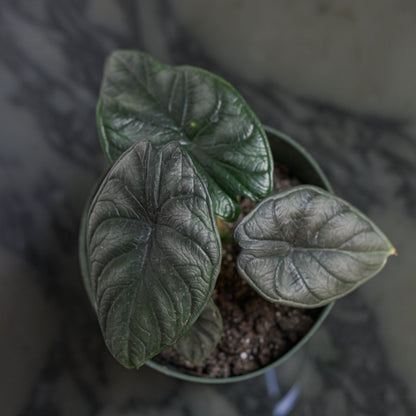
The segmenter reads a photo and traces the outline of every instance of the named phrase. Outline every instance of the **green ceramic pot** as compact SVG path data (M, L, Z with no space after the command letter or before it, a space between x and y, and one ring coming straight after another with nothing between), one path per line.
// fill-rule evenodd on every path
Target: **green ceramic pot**
M275 158L275 163L280 163L287 167L301 182L321 187L331 192L332 189L325 175L320 168L317 163L305 149L287 136L269 127L265 127L269 140L272 152ZM180 379L193 382L217 384L234 382L247 380L263 374L270 369L278 367L296 352L307 342L320 326L333 306L333 302L322 309L320 316L308 333L290 350L274 362L269 365L258 370L244 375L225 378L213 379L202 377L188 375L179 371L173 366L162 365L150 360L147 363L148 366L162 373ZM87 216L87 211L90 204L102 178L101 179L91 193L82 218L79 243L79 249L81 270L88 295L92 301L88 279L86 277L88 273L85 239Z
M323 172L311 155L301 146L295 142L289 137L274 129L266 126L265 129L268 135L271 149L274 156L275 163L279 163L285 166L303 183L318 186L325 189L330 192L333 192L328 180ZM259 376L271 369L278 367L303 346L312 336L318 329L329 313L334 303L334 301L323 308L321 313L318 319L307 334L291 349L273 363L260 369L245 375L214 379L188 375L177 370L174 366L162 365L150 360L147 363L148 366L166 375L180 379L193 382L215 384L227 383L243 381Z

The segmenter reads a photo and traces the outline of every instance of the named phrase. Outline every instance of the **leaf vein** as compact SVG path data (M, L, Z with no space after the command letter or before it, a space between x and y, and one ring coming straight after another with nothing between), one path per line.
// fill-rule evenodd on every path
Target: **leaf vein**
M310 256L331 276L337 280L343 283L348 284L353 284L353 283L336 275L317 257L312 253L314 252L310 252Z
M300 271L298 266L296 263L294 258L292 256L292 262L291 262L294 267L295 272L298 276L310 294L314 297L319 301L321 301L324 299L319 296L311 289L306 280Z

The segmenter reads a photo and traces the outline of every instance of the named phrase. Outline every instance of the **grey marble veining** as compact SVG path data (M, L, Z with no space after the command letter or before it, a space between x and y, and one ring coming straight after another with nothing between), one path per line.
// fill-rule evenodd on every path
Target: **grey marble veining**
M350 200L367 213L391 236L399 254L378 277L357 292L338 302L324 325L307 346L277 372L284 393L296 382L301 392L290 415L308 416L379 415L409 416L416 414L416 363L412 354L416 343L413 298L416 289L414 248L416 181L416 131L414 121L395 116L367 116L324 101L325 94L311 98L282 87L279 79L253 79L245 73L234 73L226 57L212 53L184 20L180 2L166 0L116 1L3 0L0 10L0 81L2 141L0 156L0 256L2 267L0 278L0 400L3 415L39 416L58 415L271 415L278 398L268 396L264 378L222 387L195 385L170 379L147 368L136 372L122 369L108 353L83 288L77 260L77 235L83 204L91 187L105 165L99 146L95 125L95 107L105 56L115 48L140 48L169 63L198 65L217 72L237 86L264 122L289 134L310 150L323 167L338 194ZM215 10L211 10L209 18L215 19Z
M381 0L377 1L345 0L330 1L326 0L311 0L306 3L287 0L260 0L256 2L248 0L213 0L209 3L203 0L172 0L178 20L208 53L231 71L243 74L246 79L257 81L267 79L285 86L296 93L336 103L352 110L413 119L416 107L414 93L416 82L413 74L416 67L416 53L413 44L416 33L416 4L411 0Z

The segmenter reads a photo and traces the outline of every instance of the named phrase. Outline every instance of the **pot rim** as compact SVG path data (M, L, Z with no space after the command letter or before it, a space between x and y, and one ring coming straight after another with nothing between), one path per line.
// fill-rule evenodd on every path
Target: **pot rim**
M210 378L182 373L173 366L159 364L151 360L144 363L149 367L159 372L172 377L186 381L204 384L223 384L244 381L254 378L263 374L269 370L276 368L291 357L294 354L312 337L319 328L330 312L335 303L335 300L324 307L319 317L308 332L288 351L276 360L268 365L247 374L222 378ZM305 148L285 134L269 126L264 126L265 130L268 135L273 135L294 149L316 173L327 191L333 193L333 190L325 174L316 161Z

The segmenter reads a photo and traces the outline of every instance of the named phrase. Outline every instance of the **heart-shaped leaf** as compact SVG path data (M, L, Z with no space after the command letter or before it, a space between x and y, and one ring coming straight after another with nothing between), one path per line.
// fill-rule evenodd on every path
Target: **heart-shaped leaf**
M112 163L134 143L142 140L151 141L154 146L159 147L171 141L178 141L190 155L207 185L212 198L216 215L231 222L237 218L239 210L236 195L243 195L253 200L259 200L269 194L272 188L273 163L266 135L260 122L242 97L231 85L221 78L204 70L188 66L174 67L162 64L147 54L137 51L116 51L107 59L97 110L97 119L101 143L108 159Z
M104 177L104 174L97 182L92 189L83 210L81 219L80 224L79 237L78 241L79 245L78 246L79 262L81 274L86 291L89 299L92 304L95 304L91 286L91 280L89 274L88 254L87 245L87 237L88 216L91 203Z
M205 307L211 296L219 270L221 258L221 247L210 198L203 182L189 157L177 143L171 143L156 151L149 142L140 142L126 151L110 170L100 186L90 206L87 229L87 251L89 262L90 289L107 346L118 361L127 367L138 367L165 348L172 345L189 330Z
M221 337L223 331L222 318L219 310L212 299L206 307L188 333L179 340L174 346L176 351L187 360L193 363L200 363L215 349Z
M346 202L317 187L305 185L299 186L267 198L242 220L235 230L235 239L242 248L237 263L238 272L264 297L270 301L301 307L317 307L343 296L376 274L384 265L388 256L395 253L394 248L382 232L363 214Z

